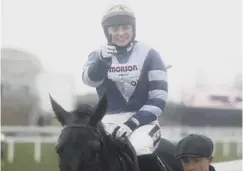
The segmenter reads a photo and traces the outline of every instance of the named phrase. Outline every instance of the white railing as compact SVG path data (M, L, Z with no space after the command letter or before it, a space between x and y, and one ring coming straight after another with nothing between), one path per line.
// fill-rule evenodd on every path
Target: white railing
M229 127L231 128L225 127L196 127L176 126L167 126L161 128L162 135L163 137L171 139L172 138L177 138L173 141L178 141L177 137L182 137L190 133L194 133L199 134L206 135L213 139L217 140L219 139L227 141L227 139L232 139L241 140L242 134L242 128L234 127ZM31 126L2 126L0 130L4 133L17 133L22 134L20 133L28 134L32 134L38 135L42 133L43 133L51 135L59 135L62 128L59 126L47 126L43 127Z
M216 171L242 171L242 158L241 160L237 160L225 162L215 163L213 163L213 167L214 166Z
M5 139L5 143L9 144L8 145L7 152L7 158L8 162L12 163L14 159L15 149L15 144L18 143L34 143L34 161L36 162L40 162L41 160L41 144L44 143L53 143L53 144L57 142L57 136L51 136L47 137L39 136L33 136L25 137L27 136L12 137L8 137L8 135Z
M1 130L4 134L13 133L17 134L14 136L6 136L5 141L8 145L8 158L7 158L9 162L13 162L15 151L15 143L34 143L34 159L37 163L41 161L41 143L56 143L62 127L42 127L30 126L26 127L20 126L15 127L9 126L3 126ZM208 136L212 139L214 143L223 143L223 155L228 156L230 152L230 143L237 143L237 156L241 156L242 149L242 145L241 128L214 128L196 127L198 128L192 127L161 127L162 136L167 139L173 142L177 142L183 137L187 134L192 133L202 134ZM214 153L217 151L215 147ZM40 135L44 133L46 135Z

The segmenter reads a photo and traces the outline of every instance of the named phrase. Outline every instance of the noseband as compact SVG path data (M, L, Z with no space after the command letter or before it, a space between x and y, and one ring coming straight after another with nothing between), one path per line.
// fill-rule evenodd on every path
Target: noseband
M93 131L97 131L96 128L93 127L89 125L83 124L72 124L64 126L62 130L66 129L67 128L82 128L89 129Z

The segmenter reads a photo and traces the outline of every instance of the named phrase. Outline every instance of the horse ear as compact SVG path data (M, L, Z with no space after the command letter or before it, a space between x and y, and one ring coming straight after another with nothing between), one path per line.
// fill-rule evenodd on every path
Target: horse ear
M67 125L67 122L69 117L69 113L64 109L54 100L50 94L49 95L49 96L51 103L52 108L58 120L61 124L63 127L66 123Z
M97 125L101 120L104 116L106 112L107 106L107 98L105 94L100 100L94 111L93 115L92 116L90 119L89 124L92 126L97 126Z

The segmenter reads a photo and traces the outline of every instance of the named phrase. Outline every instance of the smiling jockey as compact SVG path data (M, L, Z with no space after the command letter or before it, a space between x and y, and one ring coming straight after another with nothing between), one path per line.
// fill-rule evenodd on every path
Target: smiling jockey
M164 62L157 51L141 42L135 40L136 32L136 19L134 13L127 7L123 5L116 5L109 9L102 19L102 25L107 41L101 48L92 52L89 56L84 68L82 78L83 82L88 86L95 87L100 98L106 93L108 100L108 104L107 113L102 121L108 133L116 137L128 136L128 137L135 149L141 169L145 169L147 163L150 165L149 170L160 171L161 167L154 152L158 146L161 137L160 128L158 121L158 117L162 114L167 101L168 91L167 74Z

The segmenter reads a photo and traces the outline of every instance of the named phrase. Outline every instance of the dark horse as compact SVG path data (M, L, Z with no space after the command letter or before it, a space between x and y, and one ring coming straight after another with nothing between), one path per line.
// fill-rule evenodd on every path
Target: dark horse
M50 96L52 107L59 121L63 127L56 146L56 151L59 157L59 165L60 171L141 171L145 169L143 168L139 169L139 167L135 151L127 138L119 139L114 138L106 133L102 124L101 120L105 114L107 106L107 100L105 96L100 100L96 108L93 108L88 105L83 104L79 104L75 110L71 112L66 111ZM182 171L181 167L174 157L173 150L176 148L173 144L165 140L161 141L161 148L168 148L168 151L164 150L158 155L164 168L162 171Z

